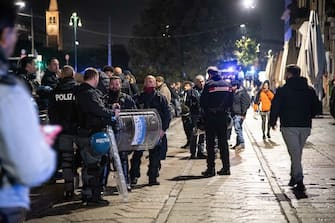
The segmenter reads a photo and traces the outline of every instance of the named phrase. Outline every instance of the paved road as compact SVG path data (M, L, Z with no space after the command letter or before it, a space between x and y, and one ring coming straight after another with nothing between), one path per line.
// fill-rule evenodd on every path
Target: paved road
M112 203L108 207L88 208L81 205L78 196L76 201L66 201L59 199L60 185L49 187L47 195L41 208L41 198L34 198L35 207L30 216L29 222L35 223L44 222L147 222L267 222L335 222L335 125L331 125L332 119L328 116L322 119L313 120L314 128L304 151L303 161L307 191L306 194L295 194L287 185L289 178L289 158L279 131L273 132L271 140L263 141L260 126L260 120L254 120L250 111L245 123L246 150L240 154L230 151L232 176L217 176L210 178L202 178L200 174L206 167L206 160L189 160L188 150L178 148L185 143L185 138L180 120L177 120L169 131L169 151L167 160L163 161L160 179L161 185L150 187L145 173L147 169L147 159L142 166L142 176L139 181L139 185L129 194L129 203L123 203L120 197L115 193L105 197ZM217 170L221 168L220 160L216 159ZM110 185L114 185L114 181L110 178ZM52 195L57 198L46 199ZM46 208L53 201L52 207Z

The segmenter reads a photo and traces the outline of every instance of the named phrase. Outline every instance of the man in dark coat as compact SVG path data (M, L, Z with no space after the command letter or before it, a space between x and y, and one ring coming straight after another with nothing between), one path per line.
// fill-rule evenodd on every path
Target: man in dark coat
M50 87L53 89L56 87L59 81L59 71L60 73L59 66L59 62L57 58L51 57L53 58L48 59L47 62L47 68L45 71L41 81L41 85Z
M161 119L162 123L162 128L160 131L160 137L162 138L169 126L171 118L168 105L166 98L157 91L156 90L156 80L154 76L148 75L144 81L144 91L136 99L137 104L139 108L144 109L153 108L157 110ZM154 148L149 150L149 167L148 169L149 185L157 185L161 184L156 180L159 175L160 163L160 159L161 141ZM131 168L130 172L131 180L132 184L136 184L137 180L140 176L140 170L141 158L143 154L143 151L135 151L131 160Z
M108 102L108 107L112 107L114 104L118 104L120 107L121 111L124 110L136 109L136 105L134 99L133 101L132 97L122 92L121 91L121 80L120 78L116 76L112 76L110 79L110 82L108 96L107 104ZM128 156L130 152L126 151L122 151L120 152L119 152L121 163L123 171L127 185L128 190L130 191L131 189L130 181L129 170ZM117 141L120 136L118 127L116 124L114 133L115 133ZM110 170L107 170L107 175L109 171Z
M242 86L238 80L234 80L233 82L232 80L232 88L234 95L233 100L233 104L231 109L231 113L233 120L234 128L237 136L236 139L236 144L233 148L237 151L243 150L245 147L244 143L243 130L243 122L246 116L246 114L251 102L250 97L246 89Z
M286 69L286 73L285 77L286 81L285 85L277 90L272 103L270 114L270 127L275 128L278 116L280 119L280 129L289 153L291 160L291 168L289 186L295 186L295 189L302 191L306 190L303 181L303 171L301 162L302 156L302 151L306 141L311 132L312 118L321 113L319 102L314 89L308 86L306 78L300 77L301 69L295 65L289 65Z

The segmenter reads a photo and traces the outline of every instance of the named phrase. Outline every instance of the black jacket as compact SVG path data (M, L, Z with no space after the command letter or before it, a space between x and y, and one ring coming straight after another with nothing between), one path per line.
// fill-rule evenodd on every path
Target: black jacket
M35 91L38 86L38 82L36 80L35 82L36 76L36 74L28 74L26 70L20 69L17 73L17 77L22 80L25 84L26 87L31 94Z
M240 87L240 88L235 91L237 92L234 92L233 100L233 104L231 110L232 115L238 115L245 116L250 105L251 99L250 101L250 97L247 91L244 87Z
M152 92L154 93L149 94L144 92L142 93L137 97L136 98L136 102L139 108L144 109L153 108L157 110L160 116L162 123L162 130L165 131L168 129L170 122L171 118L169 109L168 104L166 98L157 91Z
M205 115L207 114L226 111L232 106L233 96L233 95L230 83L227 82L223 80L222 79L220 75L217 75L208 80L205 85L202 93L200 99L200 104L205 113Z
M51 72L47 69L44 73L44 74L41 81L41 85L45 86L49 86L53 89L56 88L57 85L59 81L57 76L56 73L52 72Z
M109 86L110 80L109 76L103 72L99 72L99 82L97 88L98 89L102 92L103 96L104 95L108 94L109 90Z
M186 105L189 109L190 115L192 116L196 116L200 115L200 95L198 91L194 89L190 89L190 90L184 92L184 94L186 94L184 105Z
M309 87L307 83L307 79L302 77L295 77L288 79L285 85L277 90L272 103L270 114L270 126L275 126L278 117L280 117L280 122L282 127L311 127L313 117L321 112L320 110L319 101L313 88Z
M120 77L121 81L121 92L122 92L129 95L133 97L135 92L132 92L132 90L129 82L126 78L124 74L119 74L121 75L117 75Z
M126 109L136 109L136 105L134 100L133 100L131 96L121 92L117 95L114 95L109 92L108 97L108 106L110 107L115 103L119 103L121 108L121 110Z
M77 113L78 115L78 120L80 129L84 129L89 131L89 133L92 133L100 131L106 127L106 125L112 125L113 123L112 116L114 116L114 112L110 109L106 108L101 97L101 93L96 89L90 85L86 83L82 83L81 85L77 87L75 92Z
M51 93L49 100L49 104L48 113L51 124L57 124L62 126L62 133L66 134L70 134L72 135L76 134L78 122L77 118L77 114L74 94L76 83L73 78L63 78Z

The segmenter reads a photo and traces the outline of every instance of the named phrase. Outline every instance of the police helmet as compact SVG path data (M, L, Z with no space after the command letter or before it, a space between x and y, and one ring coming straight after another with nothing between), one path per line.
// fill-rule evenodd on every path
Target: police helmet
M103 132L98 132L94 134L91 137L90 141L91 147L93 150L95 152L100 155L103 155L108 153L110 149L111 144L110 139L107 133Z

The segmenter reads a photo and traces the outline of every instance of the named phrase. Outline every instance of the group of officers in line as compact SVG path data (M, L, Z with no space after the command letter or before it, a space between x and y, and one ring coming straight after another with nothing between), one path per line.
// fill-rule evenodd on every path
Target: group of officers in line
M62 169L65 182L64 191L66 197L73 197L75 185L74 181L79 166L83 165L82 172L82 179L83 183L82 194L83 201L101 204L109 204L101 195L106 185L109 171L108 165L110 161L109 157L95 153L90 146L90 136L97 132L106 131L106 126L111 125L117 133L115 118L122 109L140 109L153 108L157 110L162 122L162 128L160 132L161 139L159 144L149 151L149 166L147 174L149 178L149 185L160 185L156 178L159 176L160 160L165 159L167 150L166 130L168 129L171 118L171 106L168 100L172 101L161 91L163 79L159 76L157 82L154 76L149 75L145 77L143 92L139 93L137 85L128 81L120 68L107 66L101 71L91 68L87 68L84 73L82 82L79 86L75 80L75 72L71 66L66 65L59 72L59 61L55 58L50 58L48 62L48 67L41 81L43 86L48 86L52 89L47 96L47 106L50 124L62 125L63 130L59 136L55 146L58 152L59 169ZM227 139L228 135L227 128L228 113L233 106L234 93L230 82L223 79L216 67L209 67L207 71L208 79L206 83L204 77L198 74L195 79L195 87L191 81L184 82L182 118L187 139L185 147L190 145L191 159L198 158L207 158L207 168L201 175L208 177L215 175L215 150L216 144L222 161L222 168L216 174L223 175L230 175L229 155ZM128 189L131 190L131 186L136 184L140 174L140 167L143 151L135 151L132 156L130 170L128 163L129 152L119 152ZM19 75L26 83L30 90L34 88L31 78L27 75ZM246 113L248 105L239 113ZM75 153L74 149L74 143L79 148ZM205 133L199 133L198 129L205 130ZM206 134L206 143L207 157L205 150L205 136ZM24 63L26 67L32 60Z
M157 110L162 122L160 133L161 140L157 146L149 151L149 166L147 174L149 178L149 185L159 185L158 179L161 160L165 159L167 150L166 130L168 129L171 118L171 97L166 96L163 90L166 85L163 78L149 75L145 77L143 92L140 93L136 84L126 79L125 75L121 68L105 66L101 72L93 68L87 68L84 73L82 82L79 86L75 78L75 73L72 67L67 65L60 70L57 58L50 58L47 63L48 67L41 81L43 87L47 86L51 89L45 98L43 92L38 99L43 109L47 108L50 124L61 125L63 129L56 142L55 147L58 152L58 162L65 181L64 188L65 197L73 197L75 185L74 179L77 175L77 169L82 165L82 201L100 204L109 204L101 196L107 183L110 160L108 156L95 153L90 146L90 136L97 132L106 131L106 125L113 126L115 133L119 132L115 120L120 110L129 109L143 109L152 108ZM232 84L235 85L235 92L237 84L223 79L216 67L208 67L207 72L208 78L207 83L201 74L195 77L195 87L191 81L185 81L183 85L182 106L182 116L187 142L184 147L190 146L191 159L198 158L207 160L207 169L201 174L206 177L217 175L230 175L229 153L227 139L229 135L227 125L229 121L229 112L234 111L234 117L245 117L246 112L250 104L250 98L245 90L247 101L244 106L239 102L234 104L234 94ZM128 189L137 184L137 180L140 176L140 167L143 151L134 151L130 163L131 169L128 164L128 156L131 152L119 152ZM30 58L24 58L21 62L19 77L25 82L29 90L34 91L34 81L35 76L31 77L34 71L28 69L33 62ZM215 148L220 151L220 155L222 162L222 168L216 173L215 168ZM237 146L244 146L242 128L237 135ZM242 127L243 118L237 120ZM198 131L200 129L205 130L205 134ZM78 146L78 150L74 151L74 145Z
M157 110L162 121L161 137L160 144L153 149L149 150L149 169L147 174L149 178L149 185L157 185L160 166L160 160L165 159L167 150L167 141L165 133L169 126L171 118L171 97L166 96L163 90L166 85L161 77L156 78L150 75L145 78L143 92L139 93L136 83L129 81L121 68L107 66L101 71L91 68L85 69L82 82L79 86L75 79L75 72L71 66L64 66L59 72L59 61L55 58L50 58L47 63L48 67L41 81L43 87L50 87L51 91L45 94L39 92L39 106L43 109L47 108L50 124L56 124L61 125L63 129L55 145L59 154L59 166L63 171L63 176L65 180L65 197L72 197L74 193L74 177L77 173L77 169L83 162L82 177L83 183L82 198L85 202L106 203L100 195L107 183L109 157L100 156L94 153L90 147L89 140L90 136L97 132L104 131L107 125L115 126L115 118L121 109L140 109L153 108ZM233 100L234 94L231 82L222 79L217 67L209 67L207 71L208 79L206 83L202 75L195 76L195 87L189 80L183 83L182 116L187 142L185 146L190 146L191 159L196 158L207 158L207 170L202 173L206 177L215 176L215 146L220 152L223 168L216 173L223 175L230 175L229 156L227 138L230 132L227 132L228 112L235 110L235 116L244 116L249 106L250 101L246 102L244 106L239 105L237 110ZM135 151L132 156L130 171L128 167L128 152L121 152L120 157L128 189L131 190L131 185L135 185L140 175L140 163L143 152ZM33 61L30 57L22 59L19 75L30 90L34 90L34 70L28 68L33 66ZM238 146L244 146L242 128L237 135ZM75 153L73 147L74 143L80 149ZM205 134L199 133L198 129L205 130ZM244 118L238 120L241 127ZM245 90L246 98L251 100ZM207 156L205 150L205 140L206 144ZM45 100L44 95L48 95ZM118 127L114 127L116 132Z
M123 89L124 81L118 74L106 75L93 68L87 68L84 72L82 84L78 85L74 79L75 72L71 66L64 66L61 70L59 79L57 84L50 93L48 103L48 112L50 124L54 124L61 125L63 129L55 146L59 153L59 159L60 167L63 171L65 197L72 197L74 194L74 178L77 173L77 168L82 165L82 180L83 184L82 193L82 201L89 203L105 205L109 202L101 197L106 186L109 169L110 159L109 155L98 154L92 148L90 142L90 138L94 133L106 131L106 126L112 126L114 131L118 132L117 119L120 110L129 109L156 109L162 121L162 128L160 131L160 138L165 137L165 133L169 126L171 117L167 101L165 97L156 91L156 80L154 76L149 75L145 77L143 92L137 95L131 96L123 92L131 90L127 87ZM134 151L131 161L131 168L129 171L128 158L129 152L120 152L120 156L128 190L131 190L131 185L135 185L140 175L140 168L143 151ZM149 185L159 185L157 178L159 175L161 152L165 150L161 145L162 139L154 148L149 150L149 165L147 174L149 178ZM79 148L76 152L79 156L75 156L74 143ZM109 88L100 90L99 84ZM105 70L111 70L108 66ZM56 59L52 59L57 63Z

